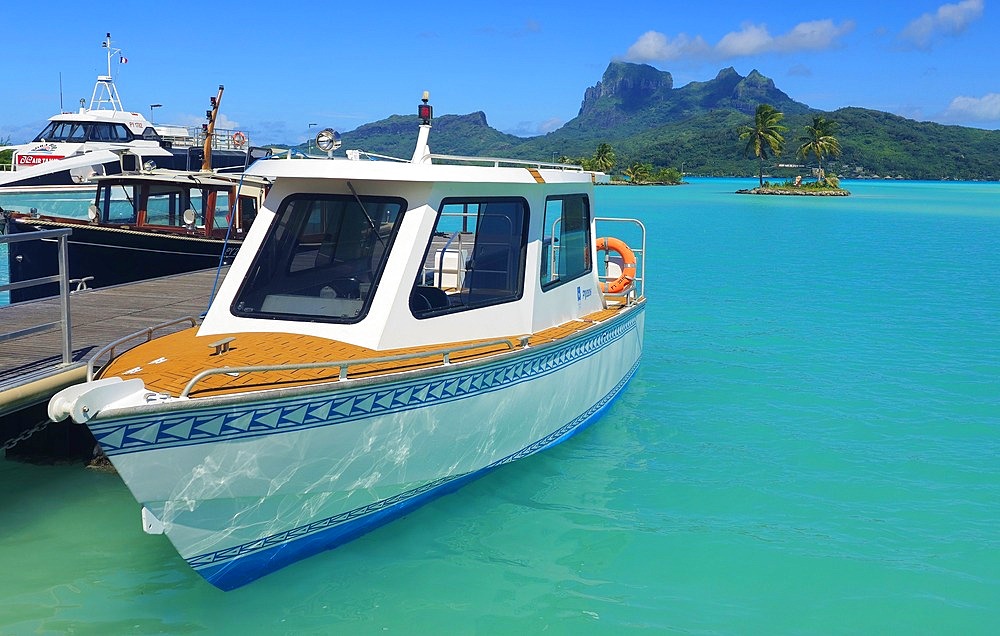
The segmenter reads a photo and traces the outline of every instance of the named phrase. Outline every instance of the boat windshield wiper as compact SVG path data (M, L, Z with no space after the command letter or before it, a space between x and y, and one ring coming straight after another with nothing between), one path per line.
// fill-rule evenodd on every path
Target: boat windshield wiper
M384 248L386 246L385 242L381 235L373 218L368 212L350 180L346 182L355 199L369 223L376 237L383 246Z

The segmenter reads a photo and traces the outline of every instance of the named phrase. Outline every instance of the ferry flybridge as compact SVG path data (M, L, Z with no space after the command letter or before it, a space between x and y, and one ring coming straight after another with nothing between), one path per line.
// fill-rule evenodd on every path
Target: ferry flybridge
M146 532L166 535L186 562L209 582L228 591L288 564L343 543L499 467L563 441L601 417L635 374L642 351L645 304L645 232L639 220L596 216L593 185L606 177L570 165L434 155L428 147L432 111L426 95L418 106L417 143L409 161L350 151L335 157L340 135L325 128L315 142L329 157L257 160L248 173L274 184L202 323L158 337L151 329L139 345L114 356L115 345L94 357L89 382L63 390L49 401L49 417L86 424L142 508L141 521Z
M0 172L0 187L19 188L45 186L74 186L91 183L95 177L121 172L121 154L126 152L139 159L137 164L177 170L198 170L208 150L203 150L206 139L212 141L212 168L245 166L249 141L245 132L219 129L214 135L207 134L207 125L200 128L174 125L154 125L141 114L124 108L113 78L112 61L127 62L120 49L112 46L111 34L107 33L102 45L107 57L107 74L97 76L89 105L81 98L79 112L62 112L51 117L43 130L29 143L0 148L13 151L11 171ZM219 96L212 99L221 101L223 87L219 86Z

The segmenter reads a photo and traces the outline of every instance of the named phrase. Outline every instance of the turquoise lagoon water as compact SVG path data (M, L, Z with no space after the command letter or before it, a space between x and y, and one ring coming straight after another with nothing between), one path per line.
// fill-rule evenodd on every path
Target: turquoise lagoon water
M1000 184L851 182L847 200L734 196L751 181L697 180L683 187L603 188L596 195L601 215L639 215L649 229L648 306L644 358L638 374L604 420L557 448L506 467L342 548L312 558L230 593L219 592L186 568L164 537L143 535L136 503L116 476L72 466L33 466L0 461L0 634L625 634L994 634L1000 632Z

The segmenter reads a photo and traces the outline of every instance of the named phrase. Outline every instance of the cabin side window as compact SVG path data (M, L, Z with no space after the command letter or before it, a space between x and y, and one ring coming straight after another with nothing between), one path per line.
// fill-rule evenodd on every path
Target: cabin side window
M528 203L522 198L453 198L442 201L434 231L425 252L424 262L410 295L410 307L414 317L423 318L518 300L523 294L528 226Z
M358 322L366 315L406 206L405 200L394 197L335 195L294 195L283 202L267 235L231 308L234 315L247 317L337 322Z
M99 218L105 223L134 224L137 220L135 202L140 194L135 186L118 184L112 185L99 185L95 201L99 211Z
M193 205L187 189L176 186L166 185L153 185L148 188L148 192L145 201L146 223L150 225L174 227L184 227L183 212Z
M592 268L589 203L587 197L582 194L547 197L543 223L541 269L540 278L543 290L548 290L590 272Z

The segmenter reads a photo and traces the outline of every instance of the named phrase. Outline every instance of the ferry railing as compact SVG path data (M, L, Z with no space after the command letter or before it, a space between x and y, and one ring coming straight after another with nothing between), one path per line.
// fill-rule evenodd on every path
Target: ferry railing
M95 373L95 367L99 359L105 354L109 354L108 364L115 359L115 350L125 343L144 337L144 342L148 342L154 338L153 334L184 323L190 323L191 328L197 324L197 318L190 316L181 318L157 324L138 331L118 339L104 346L90 357L87 364L87 381L93 381Z
M17 290L52 283L59 283L60 319L10 332L0 334L0 343L61 328L62 336L62 365L69 365L72 361L71 324L70 314L68 266L68 237L72 232L71 227L62 229L42 230L10 235L0 235L0 244L10 245L34 240L45 240L58 239L58 274L0 285L0 292Z
M528 347L529 336L516 336L511 338L504 338L420 352L369 358L275 365L240 366L214 368L201 371L190 380L179 395L180 398L188 398L191 391L197 383L209 376L222 374L235 375L251 373L301 370L323 368L339 368L338 380L343 381L348 379L348 369L352 366L368 364L380 364L441 356L443 365L452 364L450 355L463 351L501 345L506 345L509 351L515 348L514 340L518 341L522 348ZM215 343L217 350L224 353L232 338Z
M636 277L632 284L621 296L628 301L632 301L644 295L644 290L646 255L646 230L644 224L637 219L627 218L595 217L595 224L623 224L638 229L640 247L634 247L634 241L630 241L623 237L619 236L629 247L636 256ZM604 276L605 282L610 282L614 277ZM605 294L605 299L616 296L612 294ZM604 236L599 230L597 235ZM610 259L606 256L606 262Z

